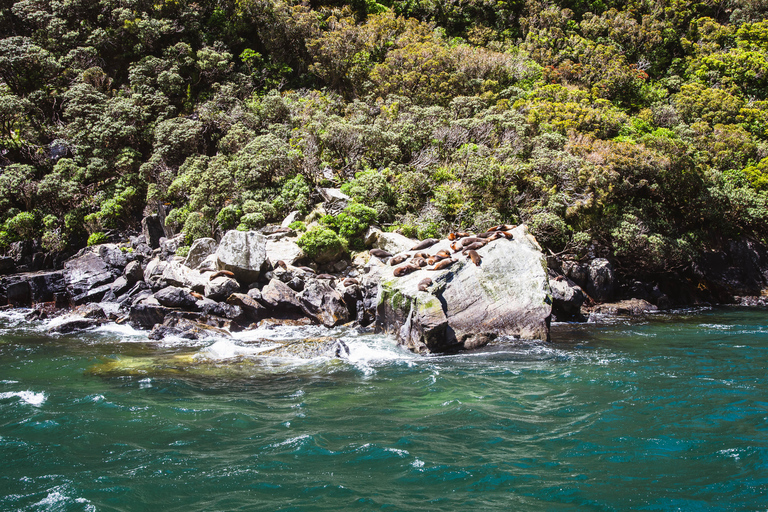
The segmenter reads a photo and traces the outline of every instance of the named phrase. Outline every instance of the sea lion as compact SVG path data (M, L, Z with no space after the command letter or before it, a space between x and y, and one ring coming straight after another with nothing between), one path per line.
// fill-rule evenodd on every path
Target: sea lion
M431 268L427 269L428 270L434 270L432 271L444 269L448 267L457 261L456 259L452 258L447 258L449 259L444 259L438 262Z
M509 240L513 240L514 238L513 234L507 231L499 231Z
M279 267L285 270L287 270L287 264L282 260L278 260L273 268Z
M418 290L421 291L427 291L428 287L432 285L433 283L432 279L427 277L418 283Z
M300 266L302 267L297 267L298 269L303 271L307 273L314 274L316 273L315 270L305 266Z
M328 274L327 274L323 273L325 274L320 274L315 277L318 279L324 279L335 280L336 278L335 276Z
M403 255L401 254L390 258L389 263L392 267L398 265L408 259L408 255Z
M234 277L234 273L230 271L225 270L221 270L216 272L209 277L209 281L222 276L230 277Z
M410 264L415 265L419 267L422 267L427 266L427 262L424 258L418 257L414 258L410 261Z
M448 234L448 239L452 241L454 240L458 240L465 237L471 236L471 234L466 232L453 232Z
M465 248L470 245L474 243L479 242L485 243L487 241L483 238L475 237L469 237L465 238L460 241L461 245Z
M466 254L469 258L476 266L480 266L482 259L478 253L474 250L466 250Z
M190 294L194 297L199 300L201 300L204 298L202 294L199 293L194 291L190 291Z
M392 254L384 250L376 248L369 250L369 254L376 257L381 259L390 257L393 255Z
M444 249L443 249L439 251L434 255L442 259L443 259L451 257L451 253L448 251Z
M403 266L395 268L393 272L394 276L399 277L406 275L414 271L419 270L419 267L414 265L408 264Z
M428 265L432 265L441 259L443 259L436 256L430 256L430 257L426 259Z
M500 225L494 226L488 229L487 232L498 231L508 231L517 227L516 225L511 225L504 224Z
M484 242L475 242L465 247L463 253L464 253L469 250L476 250L481 248L485 246L487 244Z
M461 251L463 246L462 245L462 241L460 240L456 240L458 241L453 242L450 246L454 253Z
M360 284L359 281L353 278L348 278L343 281L343 286L346 287L347 287Z
M428 253L424 252L418 252L413 255L414 258L423 258L425 259L429 257L430 256Z
M415 246L410 249L412 251L416 251L418 250L427 248L439 242L439 240L435 238L429 238L422 241Z

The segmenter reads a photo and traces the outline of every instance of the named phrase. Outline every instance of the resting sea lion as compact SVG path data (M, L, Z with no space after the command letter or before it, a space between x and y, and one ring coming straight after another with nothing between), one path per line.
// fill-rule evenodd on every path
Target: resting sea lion
M297 268L303 271L308 273L315 274L315 272L314 270L310 268L305 266L297 267Z
M279 267L285 269L283 270L287 270L287 264L282 260L278 260L273 268Z
M498 231L508 231L515 228L517 226L515 225L511 225L504 224L500 225L494 226L488 229L487 232Z
M381 259L390 257L393 255L392 254L384 250L376 248L369 250L369 252L371 255Z
M481 248L487 244L484 242L475 242L465 247L463 252L470 250L476 250Z
M468 250L467 249L466 254L473 263L477 266L479 266L482 260L482 259L478 253L474 250Z
M209 277L209 280L212 280L218 277L224 276L229 277L234 277L234 273L230 271L225 270L221 270L216 272Z
M424 252L418 252L413 255L414 258L423 258L425 259L429 257L430 256L428 253Z
M395 266L403 262L409 258L405 255L400 255L390 258L389 263L391 266Z
M505 231L499 231L509 240L513 240L514 238L513 234L511 232Z
M450 246L454 253L462 250L462 241L460 240L456 240L458 241L453 242Z
M395 268L393 272L394 276L399 277L406 275L414 271L419 270L419 267L414 265L408 264L403 266Z
M427 288L433 283L432 279L427 277L418 283L418 290L421 291L427 291Z
M190 291L190 294L197 299L201 300L202 299L204 298L203 295L194 291Z
M418 250L427 248L439 242L439 240L434 238L429 238L422 241L415 246L410 249L412 251L416 251Z
M484 238L474 237L467 237L469 238L465 238L460 241L461 245L465 248L470 245L474 243L479 242L485 243L486 240Z
M448 239L452 241L454 240L458 240L465 237L471 236L471 234L466 232L453 232L448 234Z
M348 287L354 285L359 285L359 281L353 278L348 278L343 281L343 286Z
M414 258L410 261L410 264L415 265L419 267L422 267L427 266L427 262L424 258L418 257Z
M451 255L452 254L448 251L444 249L439 251L438 251L435 256L439 257L441 259L449 258Z
M444 259L438 262L431 268L427 269L428 270L440 270L448 267L457 261L456 259L452 258L447 258L449 259Z
M325 274L320 274L315 277L318 279L324 279L335 280L336 278L335 276L328 274L327 274L323 273Z

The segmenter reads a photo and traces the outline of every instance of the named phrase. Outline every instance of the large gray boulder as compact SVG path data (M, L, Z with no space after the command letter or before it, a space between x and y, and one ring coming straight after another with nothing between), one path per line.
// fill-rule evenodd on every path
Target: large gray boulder
M216 252L218 268L233 272L237 280L242 284L247 285L256 281L266 260L266 238L260 233L253 231L244 232L233 230L227 232L222 239Z
M194 269L198 267L208 256L216 252L218 245L213 238L201 238L194 241L184 262L184 266Z
M365 245L370 248L378 248L386 251L394 255L395 254L408 251L420 241L412 239L398 233L390 232L385 232L375 227L370 227L365 236Z
M459 253L453 255L458 261L446 269L434 271L423 268L401 277L394 276L392 267L379 264L371 273L380 273L381 281L376 317L376 330L395 334L399 343L416 352L424 353L476 348L501 335L525 339L548 339L552 304L545 259L538 244L524 225L513 230L514 240L498 239L477 250L482 259L479 267ZM450 249L449 241L443 240L427 250L431 255L442 249ZM424 291L418 291L419 283L430 277L433 283Z
M329 285L327 280L313 279L307 282L304 289L299 296L302 310L306 315L327 327L333 327L350 321L350 312L341 294Z
M297 244L295 240L289 239L282 239L278 240L268 240L266 243L266 253L268 262L271 266L275 266L278 261L283 261L289 265L294 265L305 257L303 251Z
M609 261L603 258L595 258L590 262L588 271L589 275L586 288L587 293L596 301L601 302L606 302L612 300L614 289L614 276L612 267Z
M88 248L64 263L64 277L67 289L75 304L100 301L110 288L107 283L110 283L122 274L123 269L112 265L108 262L118 263L116 254L108 248L104 250L97 246ZM107 259L102 257L102 253ZM122 260L118 262L124 264Z

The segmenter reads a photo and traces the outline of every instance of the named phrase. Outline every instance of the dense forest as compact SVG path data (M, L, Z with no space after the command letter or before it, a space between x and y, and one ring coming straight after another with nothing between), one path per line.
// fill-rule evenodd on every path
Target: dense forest
M342 243L355 250L357 235L371 223L421 238L502 223L527 223L545 249L559 255L606 255L620 268L653 273L683 270L698 255L733 238L768 239L768 0L312 0L0 0L0 253L19 240L39 239L46 251L65 252L106 239L106 234L136 227L144 214L163 210L169 229L185 233L187 242L233 229L256 229L298 210L307 215L317 200L317 187L339 187L355 200L339 216L325 216L304 243Z

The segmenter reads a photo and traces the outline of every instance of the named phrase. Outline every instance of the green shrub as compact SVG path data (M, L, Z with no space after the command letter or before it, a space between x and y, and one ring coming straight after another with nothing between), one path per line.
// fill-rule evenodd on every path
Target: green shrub
M191 245L193 241L199 238L211 237L212 233L212 227L210 222L202 212L191 212L186 218L182 231L185 235L185 242L187 245Z
M88 237L87 244L88 246L92 246L101 244L106 243L108 239L106 235L102 232L94 232Z
M67 243L66 239L58 229L50 231L45 231L42 236L41 243L44 249L51 252L60 252L66 249Z
M344 241L331 229L320 227L315 227L306 232L297 240L297 244L301 247L307 257L321 263L331 261L340 256L347 251Z
M557 252L564 248L569 239L569 229L565 222L556 214L549 212L541 212L533 215L529 224L529 228L531 232L542 246Z
M221 209L217 215L216 220L220 229L227 231L235 228L237 225L243 212L234 205L228 205Z
M6 231L16 238L22 240L33 238L37 233L37 229L34 214L30 212L20 212L5 222L5 231Z
M286 214L289 211L299 211L302 215L306 215L309 211L311 205L310 198L311 189L303 176L299 175L285 182L281 190L279 198L282 203L282 209Z
M338 230L339 235L350 242L353 248L358 249L363 249L363 241L361 236L370 225L375 221L377 213L374 209L361 204L353 202L335 217L328 215L322 218L321 222Z
M175 254L178 256L182 257L186 257L189 253L191 246L187 245L183 246L181 246L177 249Z
M306 224L302 221L293 221L288 227L293 230L299 232L303 232L307 230Z
M257 228L262 227L266 224L266 220L265 216L261 213L249 213L242 216L240 220L240 224L238 225L237 229L241 231L246 231Z

